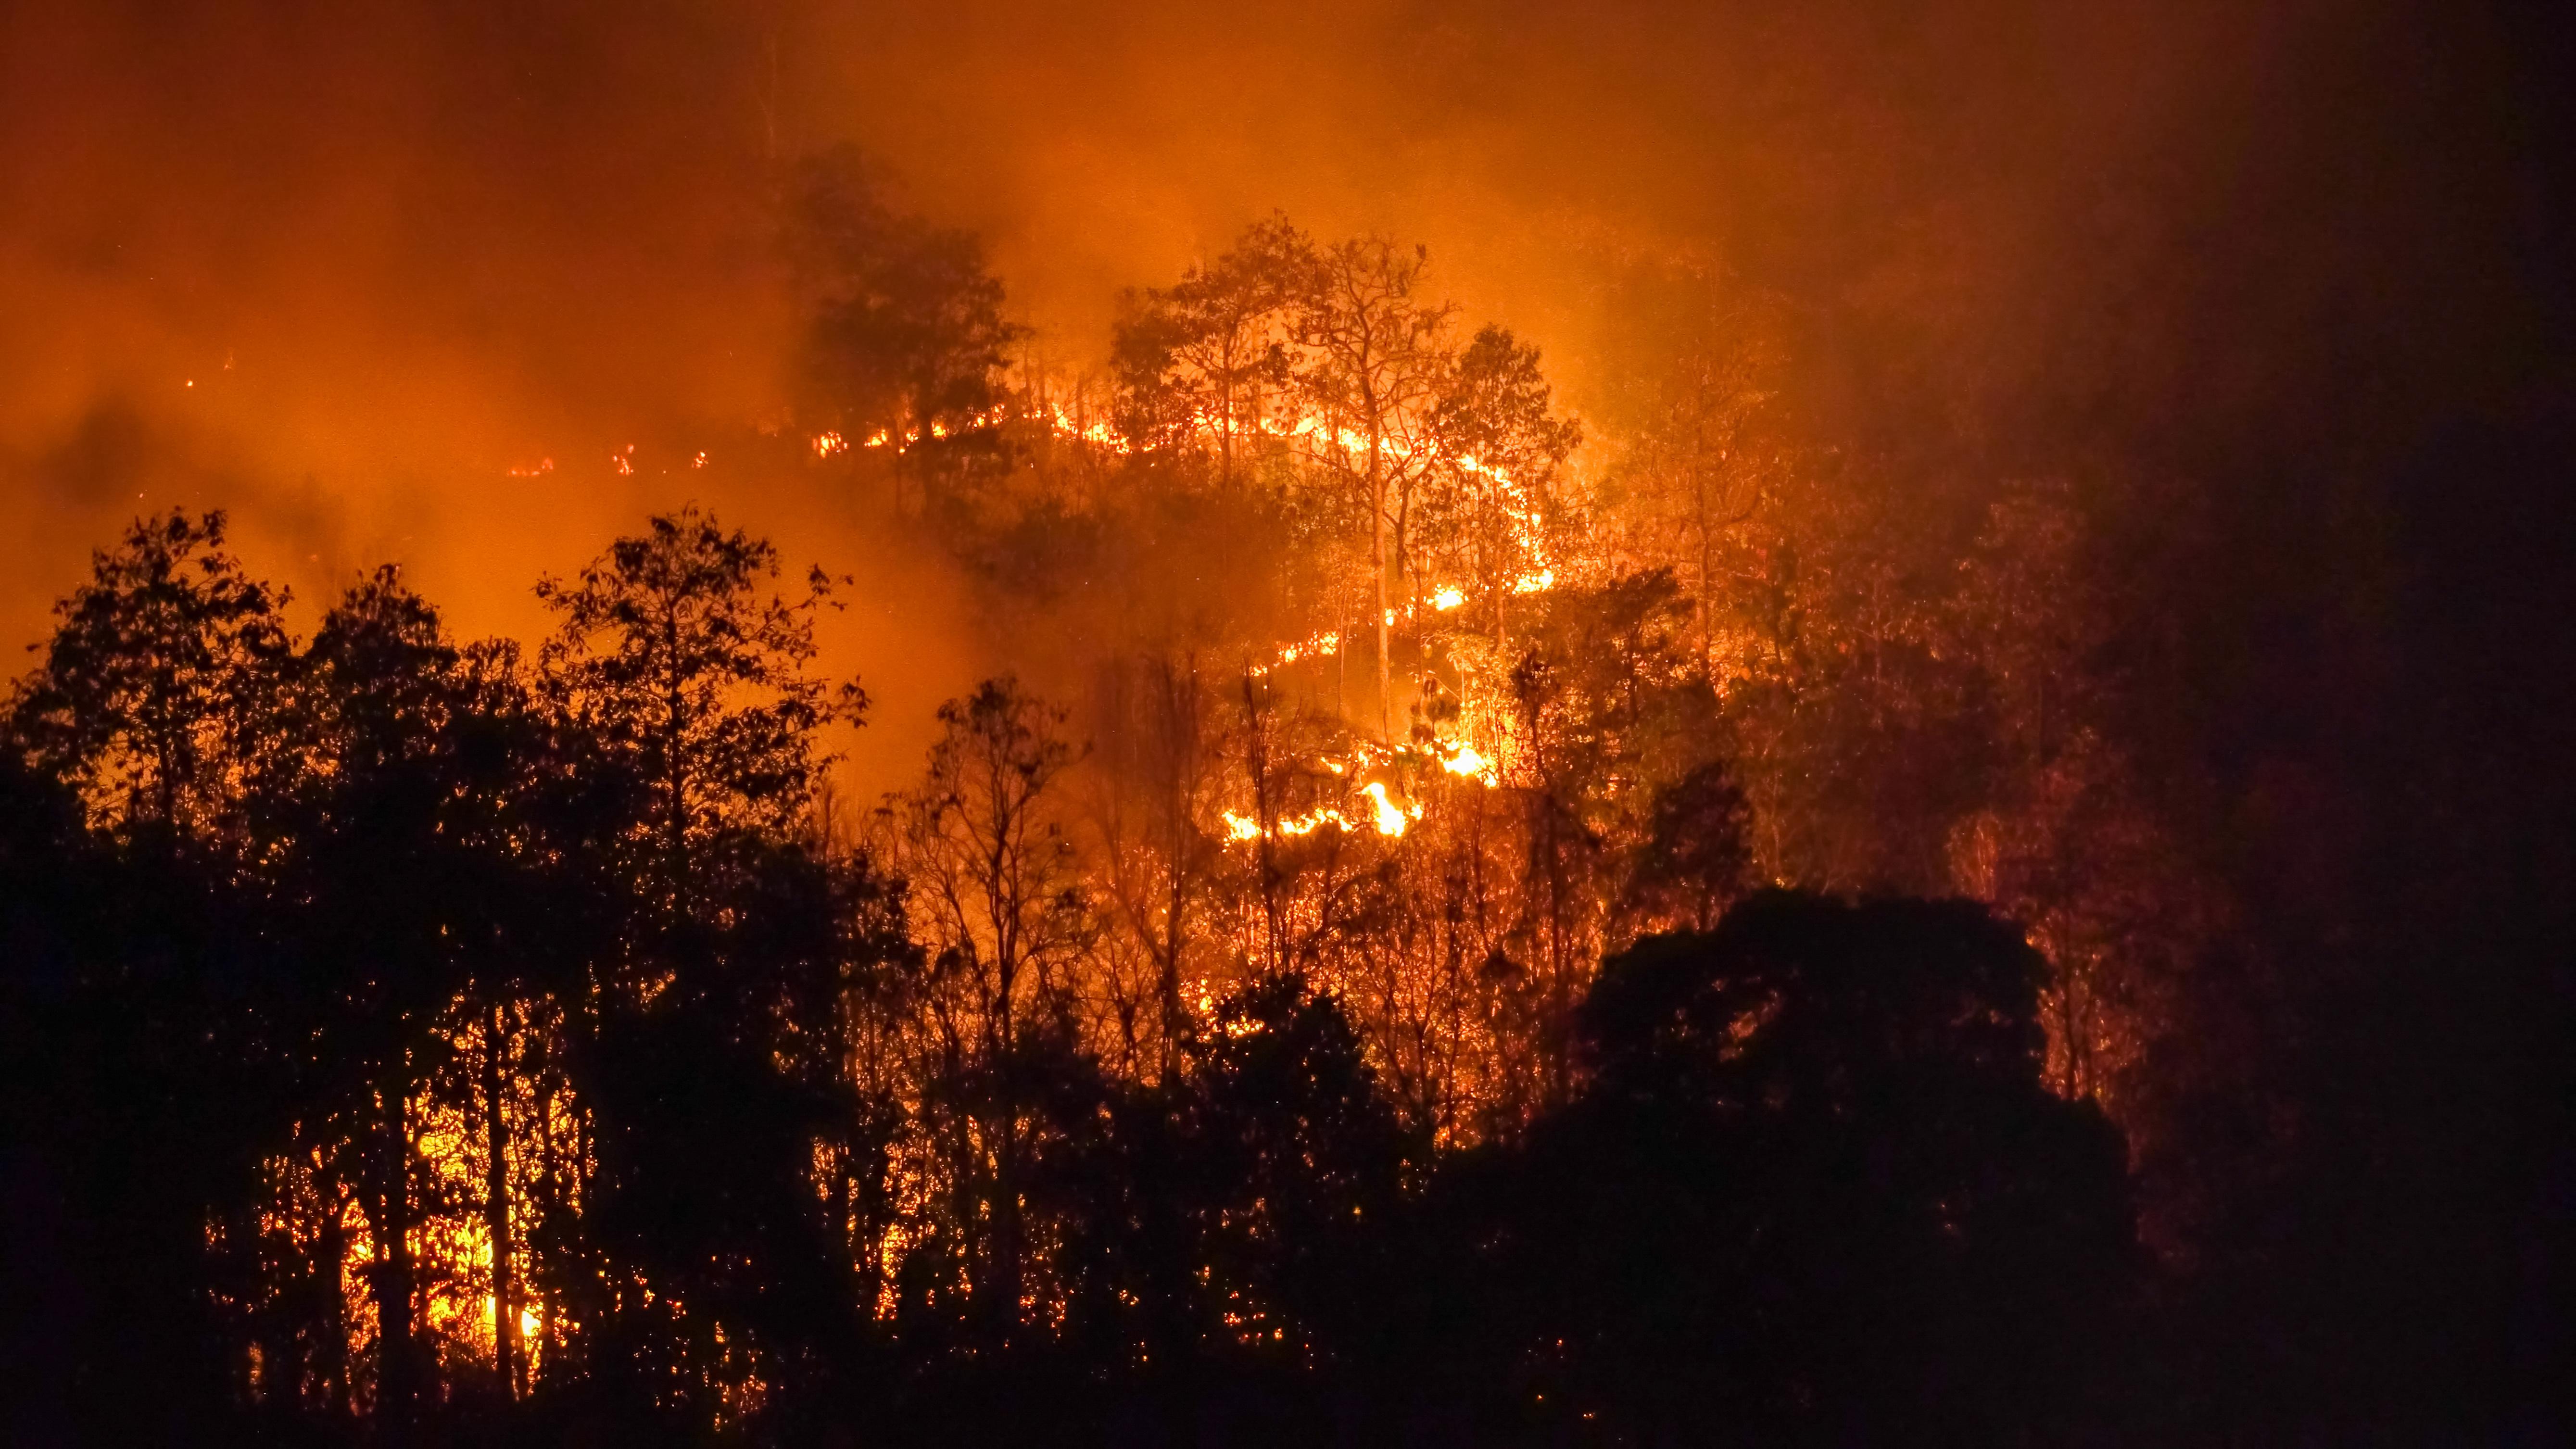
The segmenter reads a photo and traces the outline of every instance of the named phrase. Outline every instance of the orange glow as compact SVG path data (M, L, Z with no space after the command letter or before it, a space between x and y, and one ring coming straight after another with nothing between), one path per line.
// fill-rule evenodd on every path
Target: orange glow
M1384 782L1371 781L1358 792L1367 799L1369 807L1364 824L1339 807L1327 806L1277 820L1272 833L1279 837L1302 837L1329 825L1345 831L1372 829L1381 836L1396 838L1403 836L1412 822L1420 818L1422 811L1420 804L1397 805ZM1229 840L1245 843L1262 838L1261 824L1255 817L1230 810L1222 813ZM1329 761L1326 765L1340 774L1340 767Z
M1414 807L1412 815L1390 802L1387 789L1383 782L1370 782L1363 790L1374 802L1375 812L1374 824L1379 833L1392 837L1402 836L1413 816L1418 816L1420 807Z
M519 1335L523 1342L531 1342L540 1337L543 1322L533 1307L523 1307L519 1314ZM497 1298L487 1293L481 1301L481 1319L487 1323L492 1321L497 1305Z
M1279 647L1272 662L1253 666L1250 671L1255 677L1266 676L1275 666L1291 664L1307 658L1331 657L1338 653L1341 641L1339 631L1328 631Z
M1488 786L1494 786L1499 782L1495 761L1480 752L1471 744L1461 742L1442 761L1442 768L1449 773L1476 780Z

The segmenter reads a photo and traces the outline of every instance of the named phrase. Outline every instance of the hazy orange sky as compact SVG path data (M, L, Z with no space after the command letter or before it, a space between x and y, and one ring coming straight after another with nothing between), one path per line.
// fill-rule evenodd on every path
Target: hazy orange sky
M1274 207L1327 235L1374 227L1424 241L1469 318L1502 320L1542 343L1572 405L1588 410L1614 391L1637 328L1612 285L1625 269L1686 254L1793 297L1817 319L1812 409L1975 434L1998 400L2144 395L2225 366L2122 321L2198 284L2192 209L2280 191L2261 158L2312 121L2277 80L2337 25L2330 5L2250 19L2223 5L1564 4L1351 0L1288 4L774 3L93 3L7 3L0 59L0 487L14 522L0 537L0 639L31 642L87 555L136 513L174 505L232 509L241 551L310 602L377 561L400 561L464 634L542 629L530 582L576 566L649 510L694 499L862 581L830 662L866 675L895 743L1008 645L977 624L958 584L809 467L752 466L734 443L775 413L787 337L767 208L779 159L844 140L880 156L908 206L982 233L1043 358L1072 369L1096 359L1118 287L1159 282Z

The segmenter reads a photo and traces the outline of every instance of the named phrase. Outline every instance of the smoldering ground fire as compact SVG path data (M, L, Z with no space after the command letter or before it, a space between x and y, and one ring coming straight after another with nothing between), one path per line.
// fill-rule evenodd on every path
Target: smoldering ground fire
M2569 889L2569 570L2563 57L2506 9L1799 5L735 6L11 7L0 35L0 618L31 648L0 729L0 1013L13 1409L29 1442L1620 1443L2542 1438L2564 1345Z

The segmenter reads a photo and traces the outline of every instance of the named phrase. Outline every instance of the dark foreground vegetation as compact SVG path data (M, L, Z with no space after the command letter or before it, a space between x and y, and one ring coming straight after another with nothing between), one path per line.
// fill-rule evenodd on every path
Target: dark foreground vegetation
M1443 1138L1391 1091L1351 1015L1300 964L1252 965L1141 1035L1083 932L1067 837L1036 807L1068 755L1044 710L1007 680L952 705L922 793L888 802L871 848L840 841L816 795L818 731L864 702L807 680L805 607L767 595L768 549L697 516L659 520L552 594L566 626L534 662L499 644L458 648L390 571L354 587L300 643L221 548L220 520L170 515L104 555L17 703L0 848L12 1121L8 1205L27 1329L12 1352L38 1378L24 1443L1539 1443L2163 1442L2233 1432L2234 1367L2194 1339L2233 1299L2141 1249L2122 1137L2093 1104L2050 1090L2040 1002L2052 970L2018 928L1971 901L1847 900L1699 876L1695 928L1639 936L1589 977L1518 1121ZM1665 844L1650 874L1672 890L1671 861L1741 861L1740 808Z
M1148 1064L1105 1061L1076 954L1031 938L1067 928L1056 836L1007 824L961 839L974 858L921 877L980 927L935 958L906 934L907 888L818 830L813 733L838 709L802 676L803 616L759 592L766 549L696 518L659 521L557 595L567 628L532 669L498 646L459 649L390 573L355 587L299 645L221 548L218 520L142 523L81 593L19 702L5 816L13 1104L12 1229L29 1254L41 1436L124 1443L295 1440L606 1442L1654 1442L2050 1437L2118 1423L2144 1286L2118 1137L2096 1110L2045 1090L2039 955L1979 905L1752 894L1704 931L1650 936L1606 965L1572 1015L1562 1093L1513 1132L1444 1150L1387 1095L1345 1010L1294 966L1257 971L1172 1021ZM1050 760L1043 720L1006 681L952 707L919 834L1029 806Z

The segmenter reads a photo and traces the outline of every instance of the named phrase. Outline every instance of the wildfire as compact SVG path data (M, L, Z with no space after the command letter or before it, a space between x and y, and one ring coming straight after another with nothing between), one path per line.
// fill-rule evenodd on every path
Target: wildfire
M1375 804L1375 825L1380 834L1399 838L1404 832L1411 818L1418 817L1419 807L1413 807L1411 814L1389 801L1387 789L1383 782L1371 782L1362 790Z
M933 420L926 427L907 429L899 435L885 428L874 431L860 445L872 449L891 447L900 453L928 438L939 440L1000 425L1015 417L1042 425L1067 439L1124 455L1140 451L1141 446L1105 421L1087 420L1057 402L1017 409L1006 403L956 422ZM1555 577L1542 541L1539 516L1509 472L1467 455L1449 460L1459 469L1491 480L1503 490L1506 509L1518 525L1522 545L1539 566L1515 579L1510 588L1522 596L1553 588ZM1367 451L1370 443L1364 434L1307 415L1288 421L1264 416L1253 425L1268 436L1338 448L1348 455ZM1425 449L1401 437L1380 437L1377 449L1400 466L1409 465ZM1446 613L1463 606L1468 599L1464 587L1449 583L1438 588L1431 599L1434 610ZM812 444L819 459L848 450L848 441L837 431L816 435ZM1313 647L1337 637L1329 634L1291 648L1329 654L1331 646ZM1279 663L1289 662L1298 655L1284 650ZM1385 623L1398 622L1390 610Z
M1364 825L1339 807L1323 806L1298 816L1284 817L1277 821L1272 834L1283 837L1302 837L1328 825L1350 832L1372 827L1378 834L1391 838L1402 837L1412 821L1420 818L1422 808L1417 804L1397 805L1383 782L1369 782L1360 792L1370 803ZM1249 842L1262 838L1263 830L1257 818L1229 810L1222 815L1230 841Z
M1061 437L1124 455L1142 451L1145 446L1125 436L1107 421L1087 420L1059 402L1016 408L1007 403L955 423L936 419L923 428L908 429L899 436L881 428L862 443L869 448L893 447L899 452L927 438L940 439L997 426L1015 417L1047 427ZM1523 543L1540 567L1514 582L1514 593L1526 594L1553 587L1554 579L1541 538L1538 514L1509 472L1472 456L1454 456L1449 461L1460 470L1489 479L1503 489L1505 507L1519 526ZM1268 416L1256 419L1251 426L1270 437L1336 448L1347 454L1365 453L1371 444L1364 433L1303 414L1290 421ZM1384 435L1377 440L1377 451L1400 467L1413 463L1428 447L1402 437ZM1466 602L1464 588L1445 584L1434 596L1434 608L1444 613ZM847 447L839 433L826 433L814 439L818 456L827 457Z
M1536 566L1511 580L1511 593L1523 596L1552 590L1556 582L1537 509L1509 471L1468 455L1449 459L1457 469L1491 480L1502 493L1502 505L1515 524L1520 543ZM1276 438L1337 448L1347 455L1366 452L1370 445L1365 434L1307 415L1288 420L1262 416L1253 422L1258 431ZM1085 422L1059 404L1030 409L1022 415L1070 439L1128 455L1139 447L1103 421ZM1403 437L1380 437L1377 450L1400 466L1410 465L1425 448ZM1430 600L1434 612L1447 613L1464 606L1468 597L1465 587L1454 583L1438 586ZM1332 647L1313 647L1323 641L1339 642L1334 634L1284 647L1275 663L1290 663L1306 652L1331 654ZM1003 420L1009 410L1001 408L968 424L979 427ZM1395 610L1386 610L1384 621L1389 627L1399 623ZM1417 607L1409 603L1402 612L1409 622ZM1266 674L1270 665L1253 671Z
M861 440L859 446L871 449L893 448L899 454L925 439L942 440L970 431L978 431L1003 423L1015 414L1007 404L953 423L945 419L933 420L924 427L909 428L898 434L890 428L878 428ZM850 442L836 430L818 435L812 441L818 458L827 458L847 450ZM1042 420L1043 414L1033 411L1024 415Z
M1347 830L1356 828L1345 813L1337 807L1320 807L1303 815L1283 818L1277 821L1273 834L1287 837L1302 837L1328 825ZM1230 840L1250 841L1262 837L1260 823L1253 817L1229 811L1224 814Z
M1256 677L1266 676L1273 668L1311 657L1331 657L1338 653L1341 641L1338 630L1324 632L1280 647L1271 662L1251 666L1250 672Z
M1032 412L1030 416L1046 422L1057 432L1122 454L1134 452L1134 445L1104 422L1085 423L1061 405L1049 405L1043 414Z
M1066 440L1128 455L1141 447L1105 421L1087 419L1057 402L1015 406L1006 404L954 423L941 419L900 433L881 428L862 440L861 447L904 451L926 438L942 440L1019 419L1044 427ZM1515 597L1551 591L1558 581L1543 541L1539 513L1509 472L1468 455L1449 458L1451 465L1496 483L1533 567L1505 585ZM1301 837L1330 824L1346 829L1371 828L1385 837L1400 837L1421 808L1396 805L1383 782L1362 787L1370 803L1359 822L1335 806L1276 821L1277 836ZM1366 435L1312 416L1256 418L1253 427L1271 437L1361 453L1370 446ZM1450 775L1492 788L1499 784L1499 762L1468 742L1441 740L1422 755ZM1268 660L1248 665L1250 675L1264 678L1280 667L1339 654L1342 632L1334 628L1279 645ZM1470 601L1466 585L1443 582L1426 599L1431 612L1448 615ZM1401 467L1414 461L1424 446L1402 437L1380 437L1377 448ZM1239 842L1260 839L1263 829L1253 817L1229 812L1224 816L1229 838ZM812 440L818 458L828 458L849 448L843 434L828 431ZM1384 625L1411 624L1421 607L1411 603L1383 612ZM1345 765L1326 759L1325 768L1342 775Z
M1516 588L1516 592L1531 592L1551 586L1553 581L1541 540L1538 514L1510 472L1467 454L1449 459L1459 470L1489 479L1502 490L1506 509L1520 526L1523 544L1540 563L1539 572L1525 577L1545 580L1531 587ZM1371 444L1366 435L1351 429L1334 427L1312 416L1301 416L1291 424L1264 417L1256 426L1273 436L1322 442L1350 455L1367 452ZM1377 451L1400 466L1410 465L1425 450L1404 437L1381 436L1376 442Z
M531 1342L538 1340L542 1326L542 1320L533 1307L522 1307L519 1316L519 1332L522 1341ZM493 1320L497 1303L495 1296L487 1294L482 1298L481 1321L488 1323Z
M1326 657L1337 654L1340 644L1339 631L1327 631L1317 637L1302 649L1297 645L1290 645L1283 649L1280 656L1281 663L1292 662L1306 653Z
M1445 771L1463 777L1477 780L1489 787L1497 785L1499 780L1496 762L1476 749L1472 743L1459 742L1453 751L1442 758L1441 765Z

